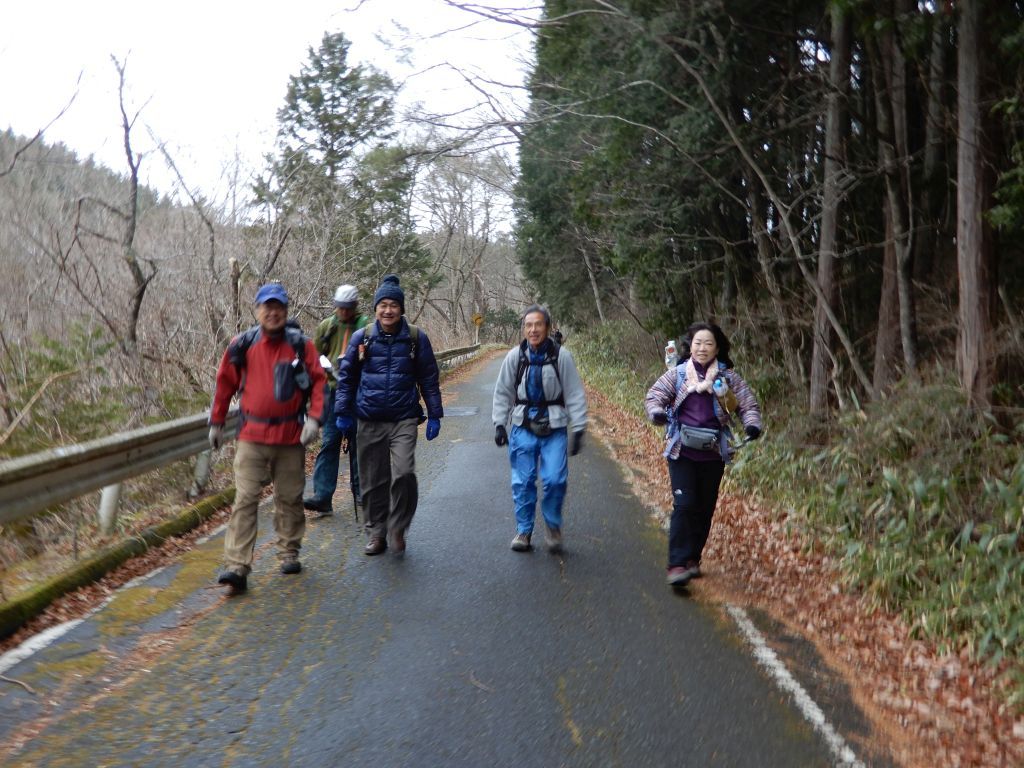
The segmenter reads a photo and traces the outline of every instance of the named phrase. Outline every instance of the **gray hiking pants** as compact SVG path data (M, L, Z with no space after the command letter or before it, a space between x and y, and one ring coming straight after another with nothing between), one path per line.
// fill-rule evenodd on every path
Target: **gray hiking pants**
M405 531L409 526L415 513L418 501L418 487L415 472L415 449L417 434L417 419L412 418L394 422L358 421L357 434L359 476L362 495L366 532L371 537L384 537L388 531Z

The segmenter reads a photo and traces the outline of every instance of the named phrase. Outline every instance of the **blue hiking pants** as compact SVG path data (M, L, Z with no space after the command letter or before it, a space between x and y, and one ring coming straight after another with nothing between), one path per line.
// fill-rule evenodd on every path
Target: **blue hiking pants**
M548 527L561 529L562 524L562 509L568 481L567 428L556 428L547 437L537 437L524 427L512 425L508 448L511 470L511 482L517 529L517 533L529 534L533 532L537 497L538 464L543 496L540 509Z

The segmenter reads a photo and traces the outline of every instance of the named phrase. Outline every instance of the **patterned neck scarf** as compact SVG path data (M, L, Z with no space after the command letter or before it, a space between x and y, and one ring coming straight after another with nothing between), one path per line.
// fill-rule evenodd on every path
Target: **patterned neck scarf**
M718 370L718 365L717 358L709 362L703 377L697 372L695 361L691 358L686 366L686 376L685 383L687 394L698 393L704 393L712 391L714 380Z

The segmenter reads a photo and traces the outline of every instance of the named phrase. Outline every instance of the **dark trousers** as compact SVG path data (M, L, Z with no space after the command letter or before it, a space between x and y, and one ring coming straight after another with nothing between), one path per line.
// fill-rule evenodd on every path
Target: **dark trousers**
M379 422L358 419L358 434L359 466L364 515L364 527L370 537L384 537L388 532L405 531L410 525L418 505L418 486L415 471L415 453L418 419L410 418L394 422Z
M696 461L682 456L676 459L667 460L673 494L673 505L669 533L668 567L684 566L692 562L699 563L710 532L714 512L725 465L722 461Z
M335 392L331 389L325 399L322 421L321 449L316 457L313 474L313 498L317 504L331 507L337 485L343 436L336 426L334 407ZM356 504L361 503L361 499L358 470L356 431L353 427L348 437L348 454L350 487Z

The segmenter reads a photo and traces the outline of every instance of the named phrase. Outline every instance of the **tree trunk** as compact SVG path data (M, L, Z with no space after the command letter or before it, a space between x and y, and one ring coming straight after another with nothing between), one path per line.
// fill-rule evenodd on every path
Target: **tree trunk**
M721 289L718 304L718 313L721 318L727 318L736 319L736 260L734 247L729 243L725 243L723 247L723 267L721 275Z
M241 277L241 266L235 257L229 260L230 270L231 291L232 303L232 313L234 333L238 333L241 329L240 285Z
M762 270L781 338L796 338L797 330L792 328L786 313L782 290L777 279L772 261L774 256L763 213L764 197L756 191L755 180L747 177L745 184L748 191L748 210L750 218L752 235L755 242L758 261ZM804 390L805 384L803 372L798 354L785 354L784 359L791 384L799 390Z
M921 225L915 239L914 266L917 275L929 275L935 263L934 253L938 240L938 232L946 186L943 177L943 160L945 132L945 107L944 100L946 73L946 50L948 43L948 25L946 13L936 13L933 22L933 29L927 76L927 101L922 176L917 218Z
M981 15L984 0L964 0L960 5L958 68L957 199L957 255L959 286L959 325L957 361L961 384L970 402L981 409L990 406L994 374L992 316L995 267L992 233L984 217L993 187L985 156L986 138L983 127L982 94L982 57L985 44Z
M817 278L823 299L816 302L814 317L813 349L811 367L809 409L813 416L824 416L828 409L827 389L828 385L827 364L830 359L833 340L832 329L824 307L825 301L834 307L837 303L838 293L834 273L838 220L838 209L842 195L841 176L845 163L845 143L848 115L846 107L850 73L850 20L843 4L835 3L832 7L832 45L830 61L830 87L827 103L825 139L824 184L820 228Z
M899 335L896 330L899 313L898 306L899 301L896 276L897 262L892 229L890 210L886 209L883 212L885 223L885 241L883 245L883 269L876 335L873 377L874 395L878 397L890 388L895 378L893 372L898 361L899 349Z
M601 324L605 324L606 320L595 271L593 267L588 253L586 247L581 247L580 251L587 270L592 290L594 297L595 305Z
M112 58L119 75L118 97L122 121L123 144L129 169L128 186L128 204L123 214L125 225L121 241L122 257L131 274L135 290L131 297L129 315L124 336L121 340L121 349L130 356L134 356L138 346L138 329L143 301L150 282L156 274L156 266L150 262L149 274L145 273L135 248L135 237L138 220L138 195L139 183L138 179L141 156L134 154L131 143L131 131L135 120L129 118L125 108L124 98L125 84L125 66L112 56Z
M899 299L899 322L905 376L917 378L916 313L913 294L912 273L912 213L908 200L908 184L905 130L906 101L905 76L899 73L905 70L905 60L897 50L890 35L884 35L880 42L871 37L867 38L876 101L879 142L885 179L888 209L891 215L893 238L897 260L896 276Z

